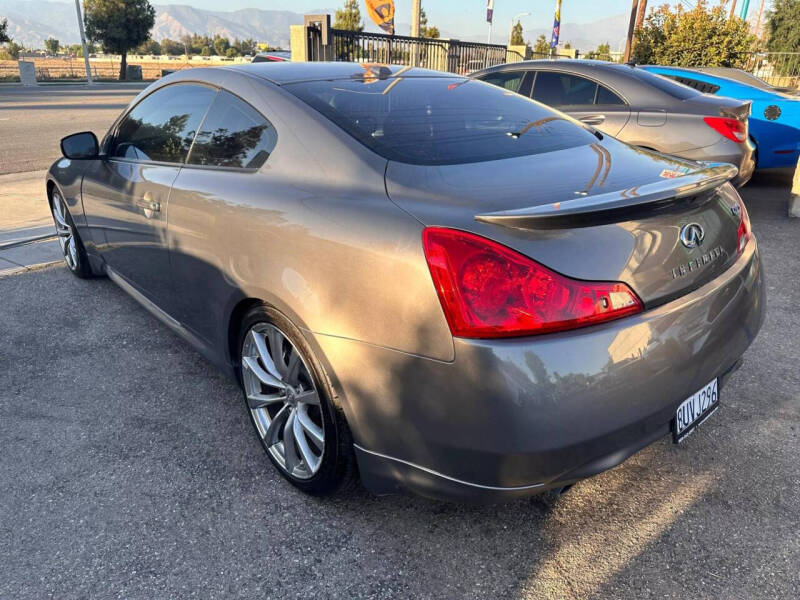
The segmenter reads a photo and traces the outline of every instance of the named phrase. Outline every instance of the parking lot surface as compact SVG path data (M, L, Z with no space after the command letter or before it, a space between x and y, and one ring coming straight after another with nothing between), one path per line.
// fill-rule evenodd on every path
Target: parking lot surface
M786 220L788 174L760 175L744 192L764 258L768 282L768 314L764 328L722 394L722 409L680 447L662 440L611 471L581 483L564 496L547 495L503 505L480 506L439 503L411 496L375 497L360 489L326 500L307 498L283 481L270 466L251 428L237 387L108 280L78 281L60 265L0 278L0 448L0 598L475 598L796 598L800 589L800 321L796 318L800 299L800 224Z
M100 140L116 118L133 98L146 85L139 83L101 83L90 87L83 84L46 84L33 87L6 84L0 85L0 138L2 145L0 156L0 174L34 171L48 168L60 155L59 142L62 137L80 131L94 131Z

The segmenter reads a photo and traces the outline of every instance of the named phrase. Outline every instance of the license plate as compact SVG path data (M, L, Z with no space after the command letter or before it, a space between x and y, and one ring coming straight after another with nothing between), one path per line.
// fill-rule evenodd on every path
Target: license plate
M677 410L673 425L673 441L678 444L689 435L712 414L718 407L718 381L716 378L680 404Z

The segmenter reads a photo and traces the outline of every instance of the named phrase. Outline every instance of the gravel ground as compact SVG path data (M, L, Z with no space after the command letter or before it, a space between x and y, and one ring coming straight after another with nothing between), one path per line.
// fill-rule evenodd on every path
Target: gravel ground
M549 495L497 506L455 505L402 496L376 498L360 489L326 501L303 497L273 472L256 439L236 387L214 371L204 359L107 280L79 281L58 266L0 279L3 310L0 327L0 598L400 598L721 598L797 598L800 593L800 349L799 305L800 223L786 220L786 174L763 176L745 192L768 272L769 306L766 325L722 395L722 409L680 448L663 439L613 470L579 484L563 497Z

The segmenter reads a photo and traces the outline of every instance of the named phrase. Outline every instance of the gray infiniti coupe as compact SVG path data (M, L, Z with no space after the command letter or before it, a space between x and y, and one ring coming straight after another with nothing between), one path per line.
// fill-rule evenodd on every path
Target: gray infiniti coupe
M738 173L735 165L693 163L629 146L520 95L480 81L428 70L344 63L264 63L234 67L186 70L161 79L137 96L100 142L89 132L62 139L62 155L46 174L47 193L68 268L79 277L107 276L239 382L256 437L279 473L304 492L327 495L359 477L378 495L404 489L443 499L501 500L566 486L616 465L664 435L680 443L724 404L725 383L761 327L765 306L761 264L745 207L730 181Z
M634 66L593 60L534 60L495 66L473 73L473 77L525 95L568 114L627 143L692 160L730 162L740 169L733 181L739 188L748 182L755 168L755 143L749 138L748 120L751 102L707 94Z

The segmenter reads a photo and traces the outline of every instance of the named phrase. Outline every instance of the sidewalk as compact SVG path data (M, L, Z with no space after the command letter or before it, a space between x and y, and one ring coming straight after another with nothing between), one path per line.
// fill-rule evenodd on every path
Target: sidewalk
M62 260L62 254L55 236L55 230L46 197L44 182L45 170L31 172L0 175L0 276L13 274L56 261Z

